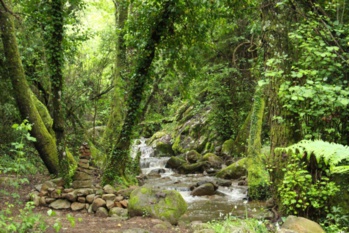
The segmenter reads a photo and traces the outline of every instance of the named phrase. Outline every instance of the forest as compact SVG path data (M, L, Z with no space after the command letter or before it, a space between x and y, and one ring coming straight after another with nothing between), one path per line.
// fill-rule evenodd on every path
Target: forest
M305 232L349 232L349 219L349 2L345 0L76 0L0 0L0 232Z

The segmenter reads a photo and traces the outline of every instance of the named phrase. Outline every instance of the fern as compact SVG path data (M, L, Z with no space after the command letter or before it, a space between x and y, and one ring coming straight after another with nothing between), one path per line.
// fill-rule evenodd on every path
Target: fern
M325 165L329 166L331 173L345 173L349 172L349 147L339 144L326 142L321 140L316 140L312 141L308 140L303 140L298 143L285 148L276 148L274 153L279 154L286 153L290 155L295 154L301 157L306 153L307 155L307 159L309 160L311 155L314 155L318 163L322 160Z

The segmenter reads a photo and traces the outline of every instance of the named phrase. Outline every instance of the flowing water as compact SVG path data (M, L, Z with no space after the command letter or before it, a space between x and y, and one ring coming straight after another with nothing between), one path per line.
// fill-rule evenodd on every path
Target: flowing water
M153 150L151 146L147 146L143 137L133 146L132 155L133 159L138 153L141 153L140 163L143 174L148 175L152 170L160 171L161 177L151 177L145 180L145 184L162 189L175 190L181 193L184 199L188 204L188 209L186 213L181 219L185 221L193 221L197 220L205 222L217 219L222 219L228 215L244 217L248 214L248 216L257 217L263 208L263 203L257 202L247 202L247 186L238 186L234 180L230 187L219 187L216 195L195 197L191 196L189 187L201 181L216 181L215 177L206 176L202 174L193 174L185 175L176 173L170 169L165 168L166 163L171 157L163 157L159 158L153 157Z

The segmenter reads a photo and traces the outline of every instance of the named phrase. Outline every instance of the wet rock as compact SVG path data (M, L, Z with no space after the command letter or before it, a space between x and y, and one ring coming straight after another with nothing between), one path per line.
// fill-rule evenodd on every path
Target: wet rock
M221 167L224 162L220 157L212 153L208 153L203 156L202 161L207 161L209 166L215 168L221 168Z
M186 163L186 162L183 158L176 156L172 156L167 162L165 167L168 168L177 169L181 167L182 165Z
M48 206L51 208L59 210L60 209L69 209L71 205L71 204L68 200L62 199L57 199L57 200L53 202Z
M218 179L217 178L216 183L218 186L229 187L232 185L232 181L230 180L222 179Z
M213 183L205 183L194 189L191 193L192 196L200 196L213 195L215 194L217 189Z
M244 158L222 169L218 172L216 176L220 178L227 179L237 179L243 176L246 176L247 174L247 170L245 165L246 159Z
M167 221L173 224L177 224L180 217L184 214L187 209L187 205L183 198L177 191L171 190L162 190L162 192L166 194L166 198L160 198L155 195L161 191L153 188L143 187L139 187L132 192L130 198L128 205L129 214L131 217L136 216L143 216L145 215Z
M298 233L316 233L314 232L321 233L325 233L325 232L319 224L315 222L308 219L302 217L298 217L290 215L290 216L287 217L283 225L282 224L282 229L293 230Z

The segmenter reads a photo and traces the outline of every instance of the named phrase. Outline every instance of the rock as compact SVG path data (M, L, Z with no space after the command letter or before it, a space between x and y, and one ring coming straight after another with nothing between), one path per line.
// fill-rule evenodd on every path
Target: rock
M51 181L47 181L42 184L40 192L44 192L47 193L48 189L51 188L56 188L56 185Z
M165 167L168 168L177 169L183 165L183 164L187 162L184 159L177 156L172 156L167 162Z
M152 145L154 151L153 154L154 157L169 157L174 155L174 151L172 149L172 136L169 134L164 133L166 132L159 131L161 132L156 132L150 139L147 143Z
M70 200L68 201L72 202L76 201L77 197L76 191L72 191L72 192L67 193L63 196L65 196L65 199Z
M95 191L91 188L82 188L80 189L76 189L75 191L78 197L79 196L86 196L90 194L93 194L94 192Z
M139 187L137 186L132 186L126 189L123 189L118 191L117 194L123 196L125 198L129 198L132 191L133 191L137 188Z
M177 224L180 217L182 215L187 211L187 205L182 196L177 191L171 190L165 190L161 191L163 193L167 195L163 198L155 196L160 190L155 189L146 187L139 187L132 192L130 198L128 205L128 209L130 217L137 216L147 216L156 218L170 222L172 224Z
M65 185L64 179L61 177L58 178L50 180L52 182L57 186L62 187Z
M84 172L78 171L76 171L73 178L75 180L88 180L92 179L91 175Z
M196 151L194 150L192 150L186 153L186 160L190 163L195 163L199 161L202 157L201 154L200 154Z
M221 168L222 164L224 163L222 159L218 156L212 153L208 153L206 154L202 157L202 161L207 161L210 167L217 168Z
M110 200L106 200L106 206L108 210L109 208L109 210L115 206L115 205L114 201Z
M39 203L41 206L45 206L47 203L46 202L46 198L44 197L40 197Z
M284 223L281 228L283 229L292 230L298 233L325 233L325 232L319 224L308 219L302 217L298 217L291 215L287 217Z
M109 185L105 185L103 188L103 191L108 194L114 194L115 192L115 191L114 187L108 184Z
M216 189L218 189L213 185L215 184L209 183L205 183L194 189L191 193L192 196L199 196L214 195L216 193Z
M205 167L207 166L207 162L205 161L201 162L199 162L191 164L186 163L182 164L182 166L177 169L180 174L188 174L201 173L203 172Z
M115 201L121 201L125 198L121 195L117 195L119 196L116 196Z
M96 214L95 215L99 217L108 217L108 213L107 209L103 207L99 207L96 211Z
M112 216L117 216L121 217L126 220L128 217L128 210L123 208L115 207L114 207L110 209L109 212L109 216L114 217Z
M216 183L218 186L229 187L232 185L232 181L230 180L221 179L217 179L216 182Z
M102 194L102 199L103 199L107 201L107 200L114 201L116 197L116 195L114 194L104 194L103 196Z
M57 200L53 202L48 206L51 208L59 210L60 209L69 209L71 205L71 204L68 200L64 199L57 199Z
M237 179L243 176L246 176L247 174L247 170L245 165L246 159L244 158L232 164L227 167L222 169L218 172L216 176L220 178L227 179Z
M72 186L74 189L85 188L91 188L92 186L92 180L74 180L72 184Z
M36 193L32 193L31 195L31 199L34 203L35 206L39 206L40 204L40 198L38 194L39 193L34 192Z
M153 233L149 231L144 229L138 228L130 228L132 229L123 230L122 233Z
M36 189L39 193L41 191L42 185L43 184L39 184L34 186L35 187L35 191Z
M74 211L78 211L84 209L85 209L86 206L85 203L75 202L74 201L71 205L71 209Z
M45 200L46 204L49 204L55 201L57 199L53 198L45 197Z
M86 198L82 196L80 197L79 198L78 196L77 201L81 203L86 203Z
M102 207L106 206L106 202L101 198L98 198L94 199L94 200L92 204L92 209L94 212L98 210L97 209L100 207Z
M226 141L225 141L222 146L221 153L226 156L233 156L233 154L232 154L234 150L234 140L230 139Z
M86 200L88 203L92 203L95 197L95 194L90 194L86 196Z
M127 208L128 206L128 201L127 200L123 200L119 202L123 208Z
M161 176L161 175L158 170L159 169L157 169L150 171L147 175L146 174L147 178L152 179L156 178L160 178Z

